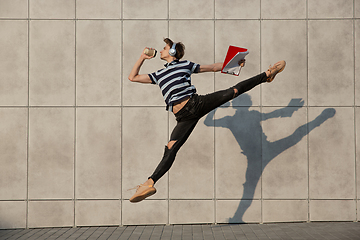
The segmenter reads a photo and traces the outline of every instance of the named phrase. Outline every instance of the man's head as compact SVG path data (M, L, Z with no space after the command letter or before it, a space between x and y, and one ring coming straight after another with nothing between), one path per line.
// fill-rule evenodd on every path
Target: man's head
M160 51L161 55L160 57L161 59L166 60L172 57L172 56L169 55L169 51L172 47L174 43L171 39L167 38L165 38L164 41L166 44L166 45L162 51ZM174 57L177 59L181 59L184 55L185 51L185 47L183 43L179 42L177 42L175 47L176 53L173 57Z

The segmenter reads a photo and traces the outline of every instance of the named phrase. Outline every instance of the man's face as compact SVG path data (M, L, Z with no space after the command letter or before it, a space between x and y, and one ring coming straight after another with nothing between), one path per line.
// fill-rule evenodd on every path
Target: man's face
M170 46L166 44L164 48L162 48L164 49L160 51L160 58L164 60L170 56L169 54Z

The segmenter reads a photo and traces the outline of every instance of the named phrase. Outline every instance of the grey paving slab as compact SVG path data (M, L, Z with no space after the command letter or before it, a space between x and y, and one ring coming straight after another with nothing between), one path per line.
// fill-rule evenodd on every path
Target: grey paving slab
M1 230L3 231L1 236L0 237L1 238L8 238L22 231L25 231L22 229L17 229L13 230Z
M106 231L107 227L100 227L94 232L93 233L88 239L91 240L99 239L100 236Z
M121 238L118 239L126 239L130 238L130 237L135 229L137 227L135 226L128 226L130 227L126 227L124 231L120 236Z
M121 236L124 231L125 231L126 227L117 227L111 234L109 238L105 238L109 240L114 240L119 238L119 236Z
M75 238L81 236L82 233L88 229L80 228L71 228L67 231L63 233L62 233L60 237L63 239L77 239ZM55 237L54 235L53 238Z
M65 235L64 235L65 233L70 231L74 229L72 228L59 228L61 229L57 229L59 230L57 231L48 238L45 239L65 239Z
M62 230L61 228L49 228L45 233L38 238L39 240L48 239L49 239L58 232Z
M15 235L18 235L22 232L27 230L21 229L17 229L15 230L6 230L9 232L3 235L4 240L5 239L9 238Z
M79 228L78 227L77 231L76 231L72 233L71 234L72 230L71 230L65 234L64 233L64 238L67 235L69 235L69 239L68 237L69 240L76 239L80 238L82 234L83 234L90 228L86 227L85 228L83 227Z
M37 240L43 236L44 235L52 229L44 229L42 230L41 230L32 235L30 236L32 237L25 236L27 237L19 238L22 239L33 240Z
M161 239L170 239L172 238L173 228L172 226L165 226L162 234Z
M145 226L136 226L129 239L132 240L132 239L136 240L134 239L139 239L141 236L145 228Z
M160 239L163 233L164 226L155 226L153 229L151 237L151 239Z
M110 239L111 235L114 233L117 228L118 227L107 227L105 231L100 235L98 239L101 240Z
M151 239L152 232L154 228L154 226L144 226L144 228L139 239L143 240L146 239Z
M37 229L31 230L32 229L29 229L22 231L17 234L11 237L14 239L26 239L31 238L31 236L35 234L40 231L41 231L41 229Z
M212 231L213 233L214 239L219 240L217 239L221 240L225 239L225 238L222 232L220 225L218 226L216 226L212 227Z
M0 230L0 237L1 237L9 232L5 230Z

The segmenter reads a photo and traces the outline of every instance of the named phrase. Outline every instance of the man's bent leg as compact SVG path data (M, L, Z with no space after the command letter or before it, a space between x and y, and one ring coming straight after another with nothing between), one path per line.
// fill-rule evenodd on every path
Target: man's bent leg
M165 148L162 160L157 167L154 172L149 178L153 180L155 184L171 167L175 159L177 153L181 147L186 141L195 127L198 121L197 119L182 122L178 122L171 135L170 140L168 144Z

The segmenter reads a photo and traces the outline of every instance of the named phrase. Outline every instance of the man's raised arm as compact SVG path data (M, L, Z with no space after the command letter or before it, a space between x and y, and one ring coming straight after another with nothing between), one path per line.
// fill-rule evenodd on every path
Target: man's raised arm
M143 52L140 57L135 64L132 69L129 75L128 79L133 82L146 83L152 83L152 82L150 78L147 74L139 74L140 69L143 63L146 59L150 59L154 57L152 57L147 55Z
M221 61L220 63L216 63L208 65L200 65L200 71L198 72L217 72L221 70L223 65L223 64ZM245 59L243 59L239 61L239 65L242 67L244 67L245 63Z
M217 72L221 70L223 65L223 63L213 63L215 64L205 65L200 65L200 71L198 72Z

